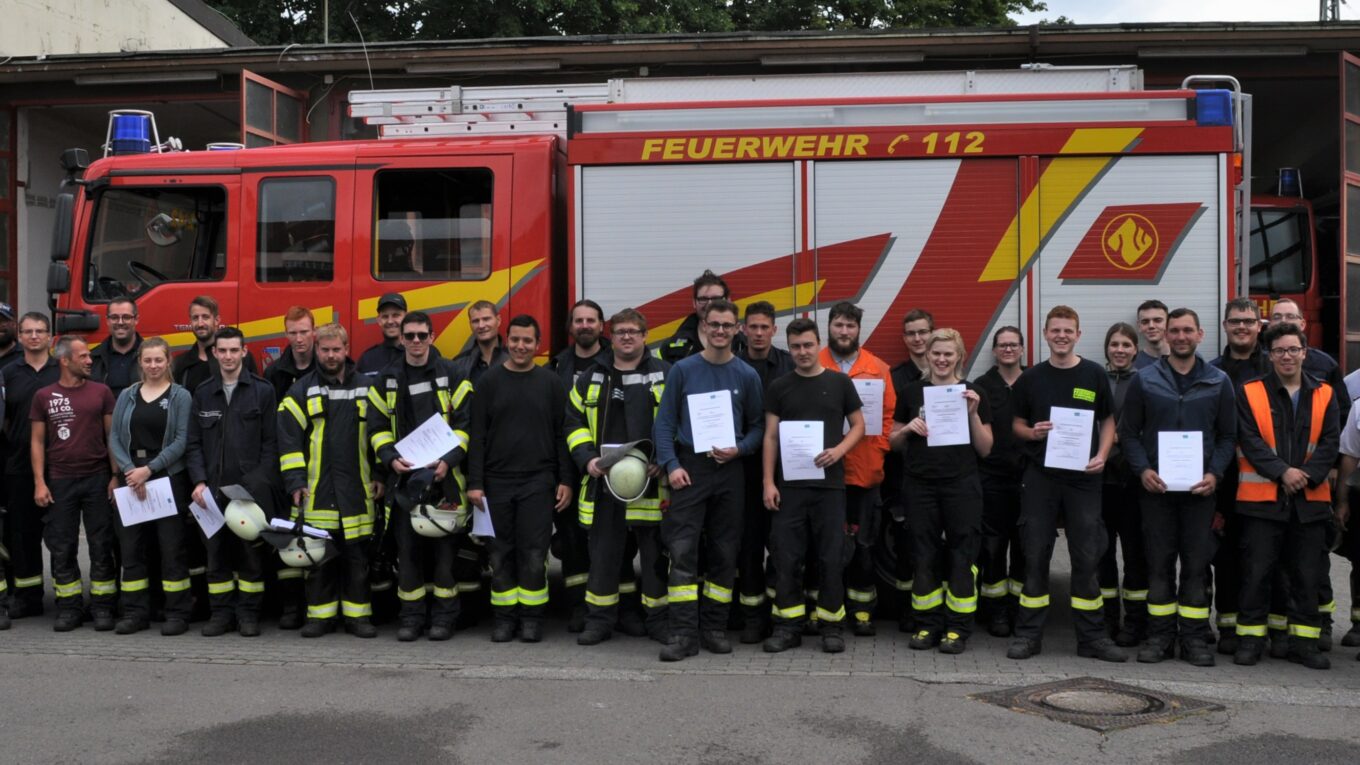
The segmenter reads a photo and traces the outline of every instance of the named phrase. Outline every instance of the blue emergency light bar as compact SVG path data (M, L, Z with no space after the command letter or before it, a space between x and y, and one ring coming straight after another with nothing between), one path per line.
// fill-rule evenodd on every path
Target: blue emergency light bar
M116 156L133 154L150 153L152 144L152 130L151 117L145 114L131 113L116 113L111 115L112 129L111 153Z
M1234 122L1234 107L1232 97L1232 91L1224 89L1204 89L1196 91L1195 104L1195 116L1197 124L1204 126L1232 126Z

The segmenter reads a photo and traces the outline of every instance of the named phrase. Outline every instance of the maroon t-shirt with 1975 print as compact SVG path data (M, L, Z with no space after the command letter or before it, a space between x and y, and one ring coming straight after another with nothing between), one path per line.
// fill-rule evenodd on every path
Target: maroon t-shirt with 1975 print
M46 423L46 471L48 479L79 478L110 470L104 416L113 414L115 402L111 390L100 382L88 381L79 387L69 388L58 383L39 389L31 401L30 421Z

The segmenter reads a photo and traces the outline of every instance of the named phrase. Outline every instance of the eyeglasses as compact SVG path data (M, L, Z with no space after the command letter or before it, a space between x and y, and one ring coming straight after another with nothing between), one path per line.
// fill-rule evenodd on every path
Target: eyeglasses
M1285 357L1298 357L1303 355L1305 349L1299 345L1285 348L1272 348L1269 352L1271 356L1278 358Z
M922 330L909 330L903 332L906 337L921 337L928 336L932 330L926 329Z
M1274 314L1270 317L1272 322L1286 321L1289 322L1297 322L1303 318L1301 315L1294 313L1288 314Z
M1224 324L1230 327L1247 327L1259 323L1259 320L1251 317L1245 317L1243 318L1230 318L1225 320Z
M612 335L619 338L632 337L637 337L643 334L642 330L634 329L617 329L612 331Z
M717 295L715 296L697 296L694 298L694 302L699 303L703 303L705 304L713 301L725 299L723 295Z
M708 322L707 325L710 330L716 330L726 332L732 332L739 326L735 323L729 322Z
M428 340L432 336L430 332L427 331L423 332L403 332L402 337L406 340L415 342L417 341L422 342Z
M1018 350L1023 346L1018 343L1000 343L995 346L995 350L1010 351Z
M114 323L128 323L136 320L137 316L134 314L112 314L107 316L109 322Z

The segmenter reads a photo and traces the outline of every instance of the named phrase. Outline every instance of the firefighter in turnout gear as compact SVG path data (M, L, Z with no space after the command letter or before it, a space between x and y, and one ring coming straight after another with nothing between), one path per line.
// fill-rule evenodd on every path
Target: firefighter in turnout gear
M226 326L216 332L212 353L217 362L217 374L194 391L188 431L187 463L190 480L194 483L193 500L205 507L204 494L211 491L218 507L227 507L223 487L240 484L270 516L274 515L273 493L281 488L277 471L277 401L274 390L264 379L243 370L244 340L241 330ZM205 539L208 587L211 618L203 628L204 636L220 636L235 627L246 637L259 635L259 618L264 590L264 578L267 547L241 539L233 534L219 532Z
M388 502L388 520L397 544L398 598L401 602L398 639L404 642L416 640L428 624L430 640L451 639L460 610L454 571L461 534L433 537L422 536L414 530L412 514L423 503L464 508L465 483L460 466L464 458L472 390L471 382L454 376L450 362L433 357L430 351L434 339L429 315L419 311L407 313L400 324L404 356L383 368L369 392L367 419L370 442L380 464L390 468L388 497L413 495L407 485L416 471L423 467L431 469L433 485L425 497L414 497L411 503ZM413 465L401 456L394 445L436 414L447 421L459 440L459 445L430 465Z
M646 319L634 309L624 309L609 320L615 349L612 362L600 362L580 374L568 397L564 428L571 455L583 474L578 500L580 524L588 530L590 569L585 596L587 607L585 629L577 639L581 645L594 645L610 638L620 615L621 601L621 580L626 584L632 582L632 559L627 542L631 530L641 557L641 600L645 615L646 633L664 643L666 635L667 565L661 551L659 532L662 505L669 492L660 482L660 468L653 463L647 465L648 484L640 496L625 503L606 486L607 465L606 444L620 450L625 446L650 437L670 364L646 355ZM631 633L627 620L620 627Z
M344 615L346 631L359 637L376 637L376 628L372 625L368 571L367 541L373 534L375 497L381 497L382 484L374 481L365 420L371 376L358 374L348 357L348 333L338 324L327 324L316 330L316 368L298 381L280 403L278 418L280 466L286 490L293 500L293 519L329 533L341 554L310 571L306 579L307 621L302 630L303 637L319 637L333 630L338 616Z

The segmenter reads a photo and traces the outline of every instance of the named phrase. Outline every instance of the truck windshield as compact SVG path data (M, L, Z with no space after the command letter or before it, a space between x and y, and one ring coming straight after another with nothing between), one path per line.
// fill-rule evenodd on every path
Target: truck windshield
M1311 264L1306 212L1300 209L1281 209L1259 208L1252 211L1252 220L1249 289L1254 294L1284 294L1305 292L1309 287Z
M87 262L83 279L85 299L91 302L106 302L117 297L135 297L164 282L221 280L226 267L226 192L218 187L196 188L113 188L105 190L97 197Z

